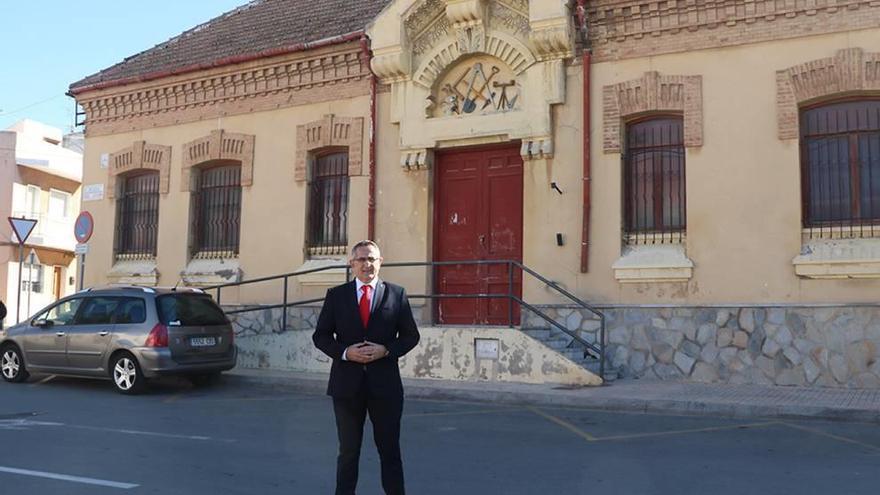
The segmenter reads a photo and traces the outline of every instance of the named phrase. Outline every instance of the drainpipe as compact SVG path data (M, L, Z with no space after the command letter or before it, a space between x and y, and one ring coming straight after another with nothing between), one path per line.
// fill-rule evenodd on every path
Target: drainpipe
M590 84L591 76L591 52L588 44L585 5L585 0L577 0L576 13L583 47L582 56L583 78L583 108L582 112L583 124L583 175L582 179L583 189L583 212L582 229L581 260L580 273L587 273L589 265L589 236L591 201L591 169L590 146L591 122L591 88Z
M371 66L372 53L369 46L369 40L366 36L362 36L360 41L364 56L364 60L368 71L370 80L370 109L369 128L368 132L369 136L369 181L368 204L368 239L375 239L375 208L376 168L375 138L376 134L376 117L377 113L376 106L377 84L377 77L373 72Z

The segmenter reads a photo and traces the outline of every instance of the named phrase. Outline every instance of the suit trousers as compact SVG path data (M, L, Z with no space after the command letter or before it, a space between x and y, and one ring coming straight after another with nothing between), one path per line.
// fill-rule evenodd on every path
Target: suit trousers
M364 392L353 398L333 398L339 444L339 451L337 461L337 478L336 495L355 495L358 477L359 461L366 415L368 414L373 427L373 435L380 459L382 487L387 495L405 495L400 440L400 430L403 405L403 397L379 398L370 398Z

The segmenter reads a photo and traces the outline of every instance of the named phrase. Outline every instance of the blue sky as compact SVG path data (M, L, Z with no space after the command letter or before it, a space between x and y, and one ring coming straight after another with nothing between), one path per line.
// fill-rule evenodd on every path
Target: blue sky
M0 12L4 21L0 25L0 120L0 130L23 118L28 118L61 128L65 133L72 129L74 115L74 101L65 94L71 83L112 65L129 56L149 48L247 2L246 0L3 0Z

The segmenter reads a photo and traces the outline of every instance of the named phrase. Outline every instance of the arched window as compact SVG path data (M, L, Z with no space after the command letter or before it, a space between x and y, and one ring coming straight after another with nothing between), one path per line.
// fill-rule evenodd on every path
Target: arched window
M115 249L116 259L155 259L157 242L159 203L159 171L146 171L142 173L132 173L122 176L116 201Z
M681 116L658 116L632 122L626 126L625 149L623 157L624 175L624 243L632 244L678 243L682 241L686 227L685 154L683 135L683 122Z
M861 99L821 105L803 109L800 115L802 183L802 205L803 225L813 237L872 237L880 235L880 99Z
M347 244L347 226L349 186L348 167L348 152L336 152L319 156L314 162L310 178L308 244L309 255L332 255L345 253Z
M193 229L192 256L198 258L222 258L235 257L239 254L241 198L241 166L237 163L222 163L205 166L198 170L195 190L193 194Z

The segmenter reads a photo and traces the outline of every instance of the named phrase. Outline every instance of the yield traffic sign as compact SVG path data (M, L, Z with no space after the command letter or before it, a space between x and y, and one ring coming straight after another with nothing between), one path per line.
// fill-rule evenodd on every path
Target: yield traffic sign
M35 219L30 219L9 217L8 220L18 240L20 245L23 245L33 230L37 222Z

